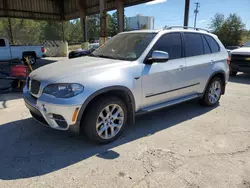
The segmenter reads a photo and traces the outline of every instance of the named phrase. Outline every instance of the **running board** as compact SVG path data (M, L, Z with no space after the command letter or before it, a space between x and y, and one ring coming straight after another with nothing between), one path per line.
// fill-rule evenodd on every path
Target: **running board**
M200 97L200 95L196 94L191 94L193 95L189 95L178 99L167 101L169 102L159 104L144 108L138 111L136 114L137 115L146 113L157 110L168 107L174 105L187 101Z

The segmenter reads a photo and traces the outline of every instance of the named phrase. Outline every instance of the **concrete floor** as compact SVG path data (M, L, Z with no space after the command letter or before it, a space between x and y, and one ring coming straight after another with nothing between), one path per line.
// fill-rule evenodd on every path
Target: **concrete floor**
M190 102L142 116L136 118L136 125L128 126L121 138L113 143L106 145L97 145L82 137L76 137L64 132L57 131L44 127L32 119L23 102L21 94L5 94L0 96L0 188L18 187L22 188L35 187L87 187L105 188L128 187L140 188L144 187L161 188L215 188L250 188L250 182L250 75L242 74L231 79L227 87L226 94L222 97L219 106L212 108L201 107L196 101Z

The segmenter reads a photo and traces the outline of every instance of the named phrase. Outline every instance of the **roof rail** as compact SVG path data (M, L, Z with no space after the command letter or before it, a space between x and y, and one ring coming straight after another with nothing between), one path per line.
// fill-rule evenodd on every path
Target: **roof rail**
M168 26L170 27L166 26L162 29L165 30L176 28L189 29L193 29L199 31L197 30L202 30L208 32L209 34L209 30L204 29L200 28L196 28L187 26Z

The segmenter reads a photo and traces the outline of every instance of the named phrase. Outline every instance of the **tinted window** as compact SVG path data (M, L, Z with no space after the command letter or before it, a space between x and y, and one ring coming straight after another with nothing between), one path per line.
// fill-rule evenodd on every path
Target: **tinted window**
M207 41L203 35L202 37L204 50L205 55L206 54L210 54L211 52L211 50Z
M185 53L186 57L188 57L202 55L204 54L203 43L202 39L200 34L192 33L184 33L185 43Z
M5 46L5 42L4 39L0 39L0 47L4 47Z
M211 36L205 35L205 37L211 49L212 53L215 53L220 51L219 45L217 43Z
M174 59L181 58L182 56L182 49L181 34L179 33L170 33L163 36L158 40L153 49L153 50L157 50L161 51L168 52L169 56L169 59Z

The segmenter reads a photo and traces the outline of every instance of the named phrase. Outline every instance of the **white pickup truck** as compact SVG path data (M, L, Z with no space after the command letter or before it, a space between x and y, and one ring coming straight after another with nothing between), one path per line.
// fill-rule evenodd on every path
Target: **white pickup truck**
M250 73L250 41L249 41L242 46L242 47L231 51L230 54L231 58L230 67L230 76L236 76L238 71L239 72Z
M36 63L36 59L42 58L45 51L45 48L42 46L12 46L10 45L8 40L0 37L0 62L3 61L8 61L14 59L19 59L24 60L25 57L28 57L29 61L29 63L33 65L34 64Z

